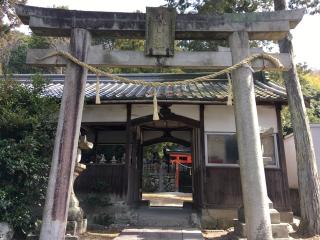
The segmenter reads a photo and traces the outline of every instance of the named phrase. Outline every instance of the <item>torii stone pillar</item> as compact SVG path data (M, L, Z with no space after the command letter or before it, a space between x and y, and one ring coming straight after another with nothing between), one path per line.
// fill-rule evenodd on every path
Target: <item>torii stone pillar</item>
M262 155L257 112L254 90L254 85L252 73L249 68L243 67L232 72L232 79L235 111L235 115L239 154L240 160L240 167L242 190L247 233L248 240L272 240L272 234L265 177ZM233 64L237 63L249 56L249 41L248 32L234 32L229 37L229 43L232 54L232 60Z
M65 234L69 200L72 184L72 177L74 170L76 160L77 150L84 99L85 89L87 74L87 70L71 62L68 62L63 94L60 110L59 117L52 160L43 218L40 236L40 240L60 240L65 238ZM91 43L91 36L88 30L77 28L71 29L70 48L71 54L80 60L86 62L87 60L88 50Z

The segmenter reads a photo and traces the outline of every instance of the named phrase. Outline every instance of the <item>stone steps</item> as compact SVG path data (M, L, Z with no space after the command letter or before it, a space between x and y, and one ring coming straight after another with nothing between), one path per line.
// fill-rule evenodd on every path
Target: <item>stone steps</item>
M141 229L125 229L121 232L119 236L114 239L115 240L136 240L140 239L151 240L162 240L160 239L167 240L203 240L203 237L201 231L197 229L166 229L148 228L145 228Z
M182 208L166 207L141 207L137 211L138 216L137 223L137 227L146 227L169 228L186 228L199 227L194 225L196 221L193 213L191 209Z
M286 223L282 223L280 218L280 214L277 210L273 208L273 204L269 199L269 208L271 224L273 238L277 240L283 240L290 239L289 235L288 224ZM238 209L238 218L235 222L235 235L236 235L238 239L246 239L246 228L244 212L244 208L243 207Z
M285 239L289 238L289 235L287 227L287 223L279 223L277 224L272 224L271 223L273 239L274 238L278 240L279 239ZM246 238L246 224L241 222L237 221L235 225L235 234L241 238Z

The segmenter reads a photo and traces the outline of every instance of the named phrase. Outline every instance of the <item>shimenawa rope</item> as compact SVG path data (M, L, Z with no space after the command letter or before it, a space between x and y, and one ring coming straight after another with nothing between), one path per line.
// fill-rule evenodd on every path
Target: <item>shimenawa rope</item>
M158 112L157 107L157 94L156 87L182 85L195 84L199 82L211 81L218 76L225 74L227 74L228 80L228 98L227 105L232 105L232 90L231 79L229 75L231 72L243 66L248 67L253 70L249 64L256 59L261 59L270 61L278 70L282 70L284 67L280 61L276 58L266 53L262 53L254 54L244 59L238 63L234 65L222 70L208 75L195 78L177 81L169 82L150 82L142 80L136 80L130 79L112 74L99 69L92 66L79 60L73 56L69 53L65 51L58 50L47 55L41 58L36 59L39 61L55 56L61 56L65 58L82 67L86 68L97 75L96 90L96 104L100 104L100 95L99 76L106 76L116 81L128 84L134 84L152 87L154 88L154 96L153 100L154 110L154 120L159 120Z

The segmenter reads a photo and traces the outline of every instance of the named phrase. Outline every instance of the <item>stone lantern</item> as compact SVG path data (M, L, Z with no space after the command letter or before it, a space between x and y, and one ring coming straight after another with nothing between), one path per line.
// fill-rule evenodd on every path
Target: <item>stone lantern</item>
M74 237L76 237L85 232L86 232L87 226L87 219L84 218L84 213L82 209L79 205L79 201L76 196L74 190L74 183L76 179L80 174L80 173L86 169L86 165L80 163L81 159L81 151L84 150L92 149L93 147L93 143L87 141L86 136L80 136L78 147L76 162L75 168L73 176L73 186L71 192L68 212L68 216L67 233L71 234Z

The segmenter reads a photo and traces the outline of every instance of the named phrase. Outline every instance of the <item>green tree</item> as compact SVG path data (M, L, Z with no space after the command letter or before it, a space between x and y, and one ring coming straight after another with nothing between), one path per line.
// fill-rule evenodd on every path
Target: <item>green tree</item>
M11 49L8 61L3 67L3 72L5 75L12 74L21 74L44 73L50 73L54 72L53 68L42 68L29 66L26 64L27 50L34 48L50 48L51 44L51 39L47 37L42 37L38 36L31 34L33 35L25 35L21 38L19 43L15 47Z
M43 91L46 84L41 76L35 75L31 85L25 86L11 80L0 80L0 184L0 222L3 221L7 222L13 226L16 235L25 235L33 227L34 219L33 212L43 204L46 192L48 173L50 160L53 147L53 142L56 125L56 114L58 110L58 105L55 99L43 96Z
M25 4L27 0L0 0L0 37L7 33L12 29L20 25L21 23L15 12L14 6L16 5L14 4Z
M308 103L307 114L311 123L320 123L320 75L313 73L311 69L310 70L306 64L297 64L297 71L301 85L302 91ZM291 116L288 107L284 107L281 113L282 122L283 126L283 131L285 135L292 133L293 131L291 120ZM271 79L284 87L284 81L282 77L279 73L272 73Z
M292 9L301 8L303 7L307 9L308 13L313 14L319 14L320 12L320 1L318 0L291 0L287 3L289 3L289 8Z

